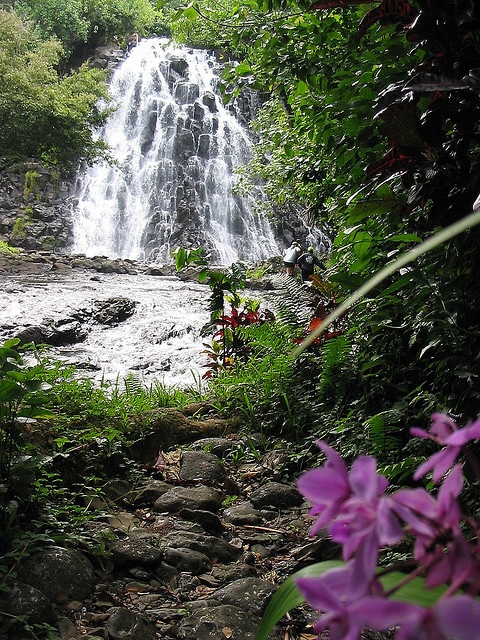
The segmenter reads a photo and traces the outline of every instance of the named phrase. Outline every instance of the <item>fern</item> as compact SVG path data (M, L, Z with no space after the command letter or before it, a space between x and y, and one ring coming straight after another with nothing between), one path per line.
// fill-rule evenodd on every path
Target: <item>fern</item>
M398 427L399 417L398 413L394 410L387 410L372 416L366 420L363 424L366 433L368 446L368 451L371 455L379 457L384 460L388 460L390 454L398 458L398 451L401 450L402 440Z
M276 288L276 297L274 302L275 310L279 323L282 323L292 328L303 329L307 326L311 317L314 304L313 296L310 290L300 284L295 278L283 274L275 276L272 280Z
M323 397L336 398L344 396L344 385L347 380L350 383L352 371L352 349L351 340L348 334L343 334L332 339L326 340L322 346L321 359L321 375L318 388Z

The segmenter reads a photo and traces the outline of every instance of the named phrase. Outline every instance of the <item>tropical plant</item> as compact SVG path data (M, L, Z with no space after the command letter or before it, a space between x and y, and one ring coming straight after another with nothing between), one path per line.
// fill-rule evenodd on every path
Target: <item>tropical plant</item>
M257 309L252 309L247 301L242 308L232 305L229 313L222 313L215 323L217 327L210 344L203 344L206 348L203 353L207 354L209 358L208 371L204 374L204 378L209 378L221 368L230 369L238 362L244 362L251 356L251 348L247 341L242 337L241 328L273 319L271 314L261 312Z
M44 367L40 364L30 365L25 362L17 347L21 341L16 338L6 341L0 349L0 481L8 487L12 468L12 462L19 452L22 441L22 425L29 420L50 417L54 414L41 406L40 394L47 386L44 374Z

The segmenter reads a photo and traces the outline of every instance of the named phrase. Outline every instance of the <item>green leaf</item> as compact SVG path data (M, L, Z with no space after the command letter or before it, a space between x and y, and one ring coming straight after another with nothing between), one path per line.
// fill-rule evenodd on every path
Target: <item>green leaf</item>
M344 565L343 561L325 561L307 567L293 574L280 586L271 599L266 609L254 640L267 640L269 633L273 628L288 612L301 605L305 600L296 586L295 580L300 577L318 577L330 570ZM402 586L391 595L392 599L428 607L435 603L445 591L447 587L438 587L434 589L428 589L423 578L415 577ZM408 575L400 572L390 572L378 578L387 593L404 582Z
M321 575L331 569L339 567L343 564L341 561L325 561L305 568L297 572L288 578L277 590L269 602L266 609L254 640L266 640L270 632L277 622L290 611L303 603L304 599L296 586L295 579L301 577L315 577Z
M415 234L410 233L408 234L400 234L389 237L388 240L396 242L422 242L422 238Z
M16 384L13 380L2 379L4 380L0 380L0 404L7 403L11 402L24 396L25 392L20 385Z
M392 594L391 599L416 604L427 607L432 606L447 589L443 586L432 589L427 588L424 579L420 577L415 577L410 581ZM392 572L380 577L380 581L387 592L403 582L407 576L400 572Z

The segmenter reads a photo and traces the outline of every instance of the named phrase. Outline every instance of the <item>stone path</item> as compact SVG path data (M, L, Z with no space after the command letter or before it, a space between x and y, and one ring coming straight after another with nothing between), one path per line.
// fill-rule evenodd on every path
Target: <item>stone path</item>
M288 471L291 460L287 449L274 450L260 457L251 440L233 438L201 438L188 447L161 452L138 488L119 478L110 479L104 487L106 517L88 522L89 532L104 538L107 551L104 567L100 568L97 561L81 581L77 565L75 571L76 581L69 577L71 558L66 562L63 576L60 549L52 566L50 557L43 570L43 583L35 582L31 568L25 570L30 587L44 592L50 589L53 575L57 590L50 593L51 610L47 617L55 622L64 640L108 638L115 640L208 640L253 640L268 600L279 584L296 570L315 561L332 557L332 549L307 535L312 521L307 517L308 505L303 502ZM296 611L282 621L270 637L288 640L316 638L311 625L315 615L306 609ZM72 586L74 582L81 582L84 589Z

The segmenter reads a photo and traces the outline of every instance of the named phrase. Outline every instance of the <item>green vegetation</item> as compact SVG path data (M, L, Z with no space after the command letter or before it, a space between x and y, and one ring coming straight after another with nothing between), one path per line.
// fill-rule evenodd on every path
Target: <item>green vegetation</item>
M0 124L2 131L0 142L0 154L10 162L34 158L68 168L81 159L89 161L106 151L103 142L94 140L91 129L99 126L104 122L107 112L99 112L98 99L107 97L104 73L84 66L80 70L62 78L58 74L56 68L61 58L61 47L57 40L43 41L13 13L2 10L0 16Z
M317 2L314 10L301 2L238 2L226 16L222 10L218 16L204 1L192 4L184 17L199 24L236 59L224 73L224 95L227 100L245 88L269 97L254 124L259 140L252 162L243 170L242 188L261 177L267 188L270 214L279 218L291 208L303 208L306 218L331 231L335 243L329 261L328 278L336 287L337 302L346 298L386 264L441 229L469 213L480 190L478 132L480 88L474 71L480 60L478 44L478 15L457 3L389 3L388 21L383 19L384 4L369 10L355 2ZM324 436L336 443L347 459L359 452L382 452L381 463L400 474L398 450L408 446L408 427L414 424L426 425L433 410L448 411L463 423L478 416L480 389L478 371L479 336L474 312L480 297L478 281L478 227L432 250L373 290L348 313L348 340L344 336L335 354L329 349L318 355L310 377L312 391L304 404L313 410L295 410L300 432ZM323 378L322 359L329 357L334 384ZM219 23L225 27L225 38L216 31ZM278 412L287 410L286 404L277 404ZM228 44L234 24L235 35Z

